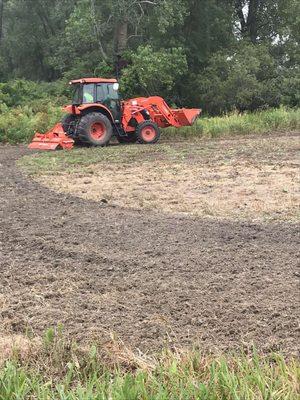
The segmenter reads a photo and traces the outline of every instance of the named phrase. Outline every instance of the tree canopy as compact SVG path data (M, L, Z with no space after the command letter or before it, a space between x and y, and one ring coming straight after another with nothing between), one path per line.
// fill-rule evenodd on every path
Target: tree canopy
M300 85L299 68L300 4L298 0L0 0L0 81L4 82L14 79L25 79L33 81L50 81L88 76L119 76L124 96L152 94L162 95L175 104L202 107L212 115L233 110L250 110L283 104L298 106L300 100L299 89Z

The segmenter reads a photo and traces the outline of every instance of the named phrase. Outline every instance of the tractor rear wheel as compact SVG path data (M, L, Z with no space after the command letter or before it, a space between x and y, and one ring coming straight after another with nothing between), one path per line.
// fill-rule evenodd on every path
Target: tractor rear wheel
M78 138L81 142L85 143L92 146L106 146L109 142L112 136L113 131L111 122L106 116L98 112L91 112L81 117L80 121L77 128Z
M157 142L159 140L160 136L160 130L157 124L151 121L146 121L138 125L136 129L137 141L142 144L153 144Z

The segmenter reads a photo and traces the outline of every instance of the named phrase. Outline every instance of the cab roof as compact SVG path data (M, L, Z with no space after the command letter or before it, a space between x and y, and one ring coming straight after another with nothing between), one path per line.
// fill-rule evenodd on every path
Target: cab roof
M97 78L83 78L79 79L70 81L70 84L75 84L79 83L83 84L88 83L117 83L117 80L115 79Z

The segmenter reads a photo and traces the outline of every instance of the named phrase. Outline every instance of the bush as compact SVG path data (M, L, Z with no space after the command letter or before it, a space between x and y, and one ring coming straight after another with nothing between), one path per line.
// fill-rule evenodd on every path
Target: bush
M5 104L0 105L0 142L5 142L14 144L17 143L25 143L29 142L36 131L40 131L42 133L46 131L60 120L62 113L61 108L47 102L35 103L29 106L19 106L10 110Z
M0 104L4 104L9 107L29 105L40 100L49 101L54 100L58 105L65 103L69 94L69 88L65 81L57 81L52 83L42 82L35 82L24 80L13 80L5 83L0 83Z
M0 83L0 142L17 143L28 142L36 131L44 132L60 120L62 114L60 106L68 102L68 94L69 88L64 81L59 81L52 83L48 83L44 82L40 83L23 80L15 80L4 83Z

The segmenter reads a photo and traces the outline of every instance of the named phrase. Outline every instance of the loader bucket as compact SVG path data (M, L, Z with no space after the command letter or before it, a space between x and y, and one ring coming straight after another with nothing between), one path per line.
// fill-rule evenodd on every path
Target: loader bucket
M59 148L64 149L71 149L74 144L74 140L68 137L65 133L61 124L59 123L54 126L51 130L44 134L38 133L35 134L31 142L28 147L31 149L42 150L55 150Z
M181 126L192 126L195 121L200 114L202 110L200 109L187 109L183 108L183 109L172 110L174 114L175 117Z

